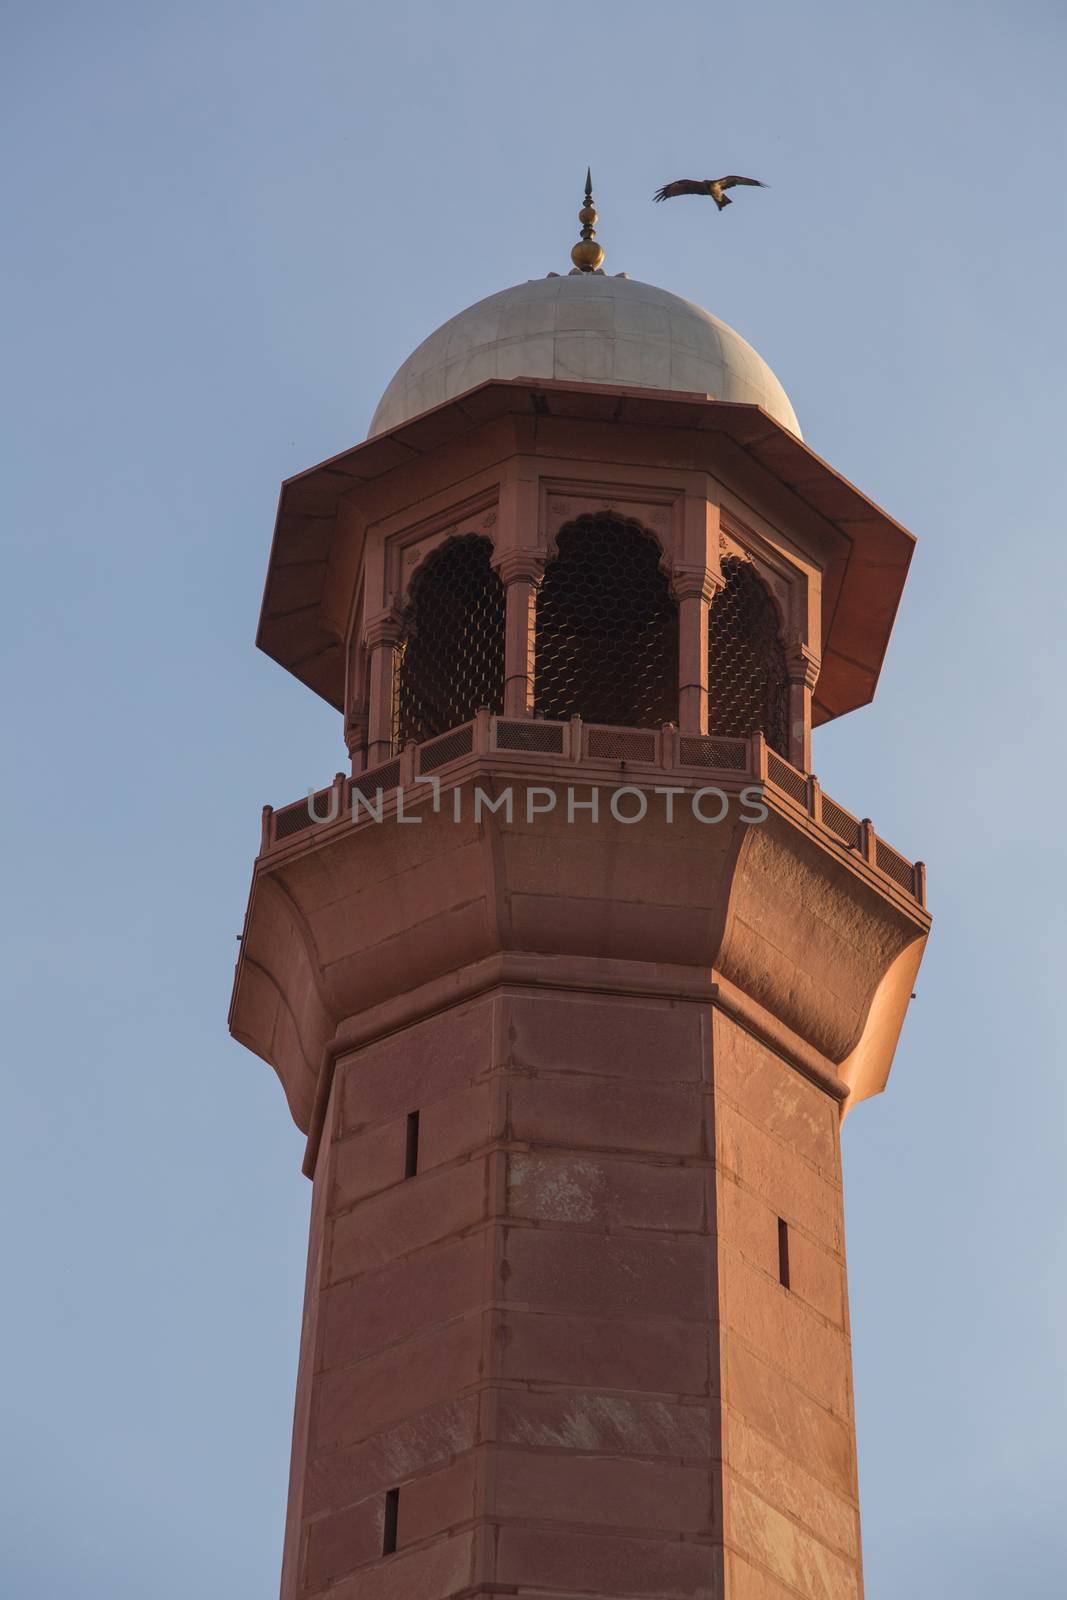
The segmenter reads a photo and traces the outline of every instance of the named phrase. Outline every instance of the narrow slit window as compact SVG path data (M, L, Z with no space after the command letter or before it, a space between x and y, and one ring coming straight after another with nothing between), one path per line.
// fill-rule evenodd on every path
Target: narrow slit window
M391 1488L386 1492L383 1529L383 1556L390 1555L397 1550L398 1514L399 1508L399 1488Z
M420 1114L417 1110L408 1114L407 1121L405 1161L405 1180L414 1177L418 1169L419 1137L419 1122Z
M785 1220L778 1218L778 1254L780 1283L785 1289L790 1289L789 1242L789 1234L788 1225Z

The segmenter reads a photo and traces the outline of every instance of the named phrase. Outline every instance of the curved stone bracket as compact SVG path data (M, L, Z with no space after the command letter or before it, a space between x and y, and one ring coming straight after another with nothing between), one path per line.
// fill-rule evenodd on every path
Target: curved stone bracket
M588 962L621 963L688 985L694 972L716 973L776 1028L846 1074L853 1102L883 1087L929 919L918 907L911 915L889 889L882 890L841 851L812 837L809 822L772 808L763 823L745 823L733 808L718 826L703 825L681 804L668 824L664 807L634 826L575 807L569 822L566 789L662 784L664 780L621 769L617 779L579 763L558 776L531 777L522 767L471 768L463 780L469 802L458 820L450 795L434 810L428 793L404 804L409 827L388 816L380 825L337 828L297 853L258 862L231 1016L231 1031L276 1067L298 1125L308 1128L319 1065L336 1030L383 1006L401 1027L411 996L431 985L459 985L463 974L491 957L527 954L554 963L555 983L582 985ZM515 794L514 816L486 808L473 817L473 785L480 782L495 796L507 785ZM535 782L539 793L562 791L553 812L526 822L526 789Z

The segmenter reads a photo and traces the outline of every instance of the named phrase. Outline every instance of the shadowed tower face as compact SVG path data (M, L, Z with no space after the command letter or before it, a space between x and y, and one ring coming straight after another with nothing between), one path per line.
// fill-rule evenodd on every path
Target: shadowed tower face
M922 870L826 795L811 772L811 727L871 700L911 553L912 538L804 447L778 381L736 334L685 301L579 263L574 273L495 295L434 334L390 384L369 441L284 486L259 635L261 646L339 710L352 767L307 804L266 811L230 1013L233 1033L275 1067L307 1144L314 1191L282 1583L282 1600L443 1600L473 1595L608 1600L855 1600L862 1592L840 1161L843 1110L884 1087L928 927Z

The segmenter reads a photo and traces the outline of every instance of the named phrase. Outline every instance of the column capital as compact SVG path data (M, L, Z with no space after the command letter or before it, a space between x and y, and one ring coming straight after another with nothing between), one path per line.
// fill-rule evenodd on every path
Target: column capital
M392 645L399 641L402 625L402 619L396 608L388 608L372 616L364 629L364 640L368 649L373 649L380 645Z
M506 586L521 579L538 585L543 577L546 562L544 554L539 549L527 548L497 550L491 560L491 564Z
M786 663L789 682L795 684L802 684L809 690L814 689L821 667L821 660L809 647L799 640L794 640L786 646Z
M699 599L710 604L718 591L724 587L725 580L717 569L702 565L677 565L672 571L670 581L671 593L676 600Z

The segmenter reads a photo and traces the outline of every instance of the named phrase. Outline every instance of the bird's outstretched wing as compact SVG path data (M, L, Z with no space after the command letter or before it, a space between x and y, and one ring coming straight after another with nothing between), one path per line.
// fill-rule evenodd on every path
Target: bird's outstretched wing
M707 196L708 188L706 180L692 180L684 179L672 182L662 187L654 194L653 199L657 202L683 195L700 194Z
M736 186L750 186L764 187L768 186L759 180L737 175L727 175L716 180L718 187L724 190Z

